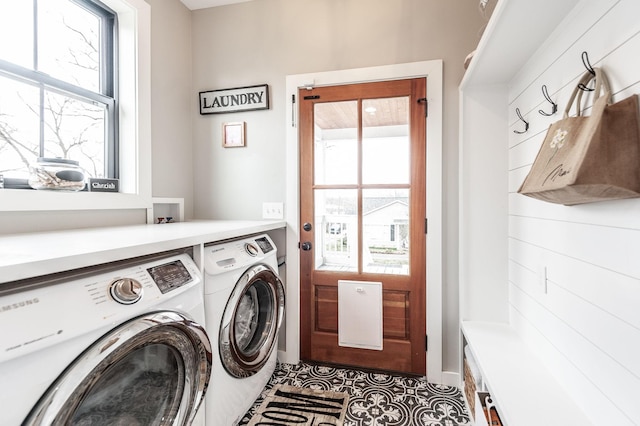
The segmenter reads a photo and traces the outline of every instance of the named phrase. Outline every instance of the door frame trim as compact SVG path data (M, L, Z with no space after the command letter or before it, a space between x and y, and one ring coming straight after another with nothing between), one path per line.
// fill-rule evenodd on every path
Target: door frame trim
M427 78L427 98L429 102L426 133L427 137L427 201L426 210L429 221L429 228L426 240L427 251L426 268L427 285L426 292L427 304L426 327L429 338L429 350L427 354L427 377L430 382L443 383L442 359L443 345L442 329L443 321L443 246L442 242L443 178L442 140L443 136L443 60L431 60L418 62L324 72L290 75L286 75L286 184L285 219L287 223L286 242L286 251L289 255L286 271L286 349L278 352L281 362L297 364L300 354L300 298L299 283L300 279L299 258L299 179L298 102L293 103L293 96L297 94L299 88L425 77Z

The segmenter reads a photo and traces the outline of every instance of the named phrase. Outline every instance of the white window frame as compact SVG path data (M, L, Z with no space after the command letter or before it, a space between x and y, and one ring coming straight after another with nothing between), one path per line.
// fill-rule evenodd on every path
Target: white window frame
M0 211L100 210L121 209L146 209L152 206L151 187L151 151L150 78L151 14L150 5L143 0L101 0L118 15L119 28L118 32L119 98L118 118L119 122L119 167L120 193L78 192L67 192L9 189L0 189Z

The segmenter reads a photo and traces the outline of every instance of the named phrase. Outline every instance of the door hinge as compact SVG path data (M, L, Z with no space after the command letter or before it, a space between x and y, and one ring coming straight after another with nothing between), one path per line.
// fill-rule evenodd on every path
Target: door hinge
M425 352L428 351L428 335L425 335Z
M295 108L296 98L295 94L292 94L292 104L291 115L291 119L292 127L295 127Z
M425 117L428 117L428 99L426 98L421 98L416 101L420 104L423 104L425 107Z
M425 234L428 234L428 220L429 219L425 218Z

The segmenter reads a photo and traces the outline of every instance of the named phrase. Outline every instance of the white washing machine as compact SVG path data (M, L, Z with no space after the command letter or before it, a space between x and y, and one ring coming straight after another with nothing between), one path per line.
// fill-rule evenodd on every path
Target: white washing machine
M278 265L275 245L268 235L260 235L205 247L204 262L205 277L204 281L206 328L215 346L211 378L212 386L206 395L206 426L229 426L237 424L259 395L269 380L276 366L278 330L284 316L284 287L278 275Z
M187 254L180 253L158 258L146 258L101 268L90 268L49 276L43 279L0 284L0 378L0 422L4 425L186 425L203 421L203 414L197 412L209 382L211 363L211 345L204 328L203 282L197 266Z

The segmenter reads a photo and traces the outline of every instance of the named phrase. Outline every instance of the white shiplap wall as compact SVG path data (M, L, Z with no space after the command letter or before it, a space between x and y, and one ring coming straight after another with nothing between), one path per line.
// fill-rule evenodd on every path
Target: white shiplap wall
M581 2L539 49L511 82L509 89L509 243L510 321L532 346L595 424L640 425L640 199L613 201L569 207L542 202L517 194L517 190L528 172L550 124L562 118L562 113L575 84L585 70L581 60L581 52L587 51L592 65L603 68L609 77L616 102L640 91L640 0L600 0ZM540 89L546 84L552 99L559 104L559 111L549 118L539 114L539 109L549 112L552 107L544 98ZM531 126L525 134L516 134L511 130L523 130L524 126L515 116L517 106ZM543 286L546 267L546 294Z

